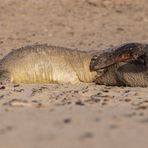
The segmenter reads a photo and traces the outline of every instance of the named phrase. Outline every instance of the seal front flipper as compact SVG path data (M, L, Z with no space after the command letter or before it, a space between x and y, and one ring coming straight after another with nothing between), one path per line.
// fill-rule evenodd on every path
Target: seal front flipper
M143 58L144 61L148 68L147 60L148 58L147 54L148 50L148 46L147 44L135 43L125 43L127 44L122 44L122 45L107 49L101 54L97 55L96 53L92 58L90 64L90 69L91 71L95 71L100 69L105 68L114 64L116 64L120 62L126 62L130 61L135 60L139 57Z

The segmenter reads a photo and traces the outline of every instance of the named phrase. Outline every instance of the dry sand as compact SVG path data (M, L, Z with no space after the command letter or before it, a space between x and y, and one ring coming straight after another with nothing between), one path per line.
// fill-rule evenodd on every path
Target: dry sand
M0 148L77 148L148 148L148 95L147 88L140 88L97 86L94 84L70 85L63 84L31 85L20 84L16 85L10 85L0 86ZM144 42L148 42L148 0L61 0L0 0L0 59L12 49L27 45L38 43L46 43L59 46L69 47L87 50L96 49L101 50L119 44L133 41Z

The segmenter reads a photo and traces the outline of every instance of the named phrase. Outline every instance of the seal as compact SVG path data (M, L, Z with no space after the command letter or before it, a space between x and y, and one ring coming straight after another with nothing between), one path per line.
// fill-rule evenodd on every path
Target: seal
M89 82L93 82L98 74L97 73L96 71L91 72L89 68L89 65L93 54L97 52L97 51L87 51L73 50L68 48L46 45L48 44L44 44L40 45L33 45L27 46L17 49L14 50L0 60L0 82L3 83L70 83L74 84L84 82L88 83Z
M96 81L95 79L96 84L112 85L119 86L130 86L134 87L138 86L143 87L147 87L148 85L148 46L147 44L133 43L127 43L122 45L114 47L108 50L105 50L104 53L96 55L93 56L90 63L90 67L91 71L95 71L102 70L103 72L101 76L97 77Z
M92 58L90 64L90 70L94 71L95 70L101 69L106 67L109 66L113 65L113 64L125 61L127 62L130 61L135 60L139 57L146 54L147 46L148 46L147 44L135 43L127 43L117 46L115 46L115 47L104 50L104 52L100 54L95 54Z

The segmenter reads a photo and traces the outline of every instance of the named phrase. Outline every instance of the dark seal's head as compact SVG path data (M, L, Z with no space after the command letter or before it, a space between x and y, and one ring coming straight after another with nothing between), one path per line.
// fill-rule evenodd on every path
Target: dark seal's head
M91 60L90 65L90 69L91 71L95 71L106 68L114 64L116 64L120 62L131 61L136 59L141 56L145 54L147 48L148 51L148 45L144 44L136 43L128 43L126 44L125 44L111 48L107 49L102 53L97 55L97 54L94 55Z

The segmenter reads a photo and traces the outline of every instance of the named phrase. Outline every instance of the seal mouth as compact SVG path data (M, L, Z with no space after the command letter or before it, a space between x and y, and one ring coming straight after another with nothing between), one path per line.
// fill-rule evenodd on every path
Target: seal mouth
M100 72L100 73L105 71L105 69L107 69L113 65L115 64L110 64L112 65L104 66L100 67L100 65L90 65L90 71L95 71Z

